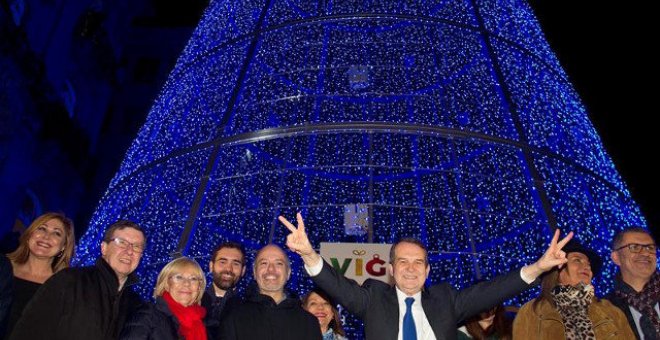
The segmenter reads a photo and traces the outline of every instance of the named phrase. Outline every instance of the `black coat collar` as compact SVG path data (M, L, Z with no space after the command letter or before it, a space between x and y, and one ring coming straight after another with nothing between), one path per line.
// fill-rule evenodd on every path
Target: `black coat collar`
M110 290L115 292L119 291L119 280L116 274L110 265L101 257L99 257L95 264L96 267L99 271L103 281L107 283ZM122 292L126 287L138 284L139 280L138 276L133 272L128 277L122 288Z

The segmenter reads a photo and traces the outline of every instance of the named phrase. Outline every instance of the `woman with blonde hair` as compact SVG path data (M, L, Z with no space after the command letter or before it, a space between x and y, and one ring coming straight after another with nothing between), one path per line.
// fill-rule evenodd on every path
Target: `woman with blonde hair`
M74 252L75 239L73 222L62 213L48 212L36 218L22 235L19 240L19 245L16 250L6 255L11 264L13 274L11 278L7 277L0 278L0 280L13 280L13 300L8 317L5 337L7 337L20 317L23 310L39 287L56 272L68 267Z
M137 312L125 326L119 339L152 339L165 340L172 339L207 340L207 332L203 321L206 311L200 304L206 284L204 273L199 265L195 260L185 257L180 257L168 263L161 271L158 276L153 296L156 300L155 304L146 306Z

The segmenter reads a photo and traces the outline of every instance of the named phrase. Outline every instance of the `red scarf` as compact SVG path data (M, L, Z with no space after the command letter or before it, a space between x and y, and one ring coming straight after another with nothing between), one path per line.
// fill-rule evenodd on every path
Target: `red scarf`
M187 340L207 340L206 328L202 320L206 314L206 309L198 305L193 305L186 307L175 301L171 296L169 292L165 291L163 297L173 315L176 317L180 324L179 333Z

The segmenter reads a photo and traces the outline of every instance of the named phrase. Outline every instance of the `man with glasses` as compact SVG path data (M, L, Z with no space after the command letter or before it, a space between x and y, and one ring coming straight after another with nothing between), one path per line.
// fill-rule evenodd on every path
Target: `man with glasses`
M217 338L221 319L228 311L240 303L240 299L234 290L236 286L245 273L246 269L245 251L242 245L238 243L229 241L221 244L215 248L211 255L211 259L209 263L209 268L213 279L211 284L204 294L202 300L202 305L208 311L205 320L209 334L209 339Z
M117 339L127 317L141 305L141 299L129 288L139 280L133 273L139 264L146 245L145 237L141 228L131 221L121 220L109 226L101 244L101 254L94 266L64 269L53 276L41 286L26 308L11 335L10 339Z
M632 329L636 334L637 338L645 340L656 339L660 340L660 310L658 304L660 300L660 275L657 270L657 264L656 243L648 230L640 227L630 227L616 234L612 242L611 260L619 267L619 271L616 275L614 289L606 298L611 301L625 313Z

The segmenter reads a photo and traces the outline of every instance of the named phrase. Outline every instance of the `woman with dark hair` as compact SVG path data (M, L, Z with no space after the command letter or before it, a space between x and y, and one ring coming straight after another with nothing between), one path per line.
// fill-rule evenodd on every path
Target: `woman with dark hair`
M489 310L481 313L466 320L464 326L459 328L457 336L458 340L474 339L481 340L510 340L512 337L512 322L506 317L504 308L501 304Z
M343 329L339 313L335 305L327 294L318 288L311 291L304 296L302 300L302 308L314 315L318 319L323 337L323 340L346 340L345 333Z
M513 325L513 339L589 339L635 339L634 335L623 312L606 300L596 298L591 283L593 276L598 275L603 262L596 253L573 240L563 248L568 262L560 269L556 268L549 272L543 277L540 296L524 305L519 311Z
M73 256L75 240L73 222L62 213L49 212L37 217L20 237L18 248L13 252L6 255L12 265L13 296L11 309L8 316L5 338L7 337L20 317L23 310L39 287L56 272L68 267ZM8 277L0 280L10 280Z

